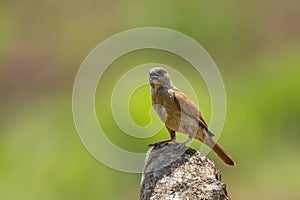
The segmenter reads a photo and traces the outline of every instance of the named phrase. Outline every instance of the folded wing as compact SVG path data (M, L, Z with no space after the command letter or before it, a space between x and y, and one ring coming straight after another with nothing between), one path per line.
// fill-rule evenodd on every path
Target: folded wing
M186 96L185 94L180 91L171 89L168 90L169 94L172 95L175 101L181 109L181 113L182 112L188 116L198 121L200 126L204 128L208 131L208 127L199 110L193 101Z

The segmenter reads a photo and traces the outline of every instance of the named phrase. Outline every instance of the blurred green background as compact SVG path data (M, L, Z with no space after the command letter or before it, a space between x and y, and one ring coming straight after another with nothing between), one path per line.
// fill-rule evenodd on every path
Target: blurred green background
M232 1L209 3L193 0L185 2L177 0L157 1L78 1L0 1L0 103L1 108L0 123L0 199L22 200L43 199L114 199L138 199L139 195L140 174L129 174L116 171L101 164L88 153L77 135L72 116L72 86L77 71L82 61L96 45L113 34L136 27L155 26L173 29L188 35L198 41L208 52L216 63L223 77L227 94L227 116L224 128L219 141L236 159L237 167L231 168L222 165L213 153L208 155L222 172L232 199L300 199L300 147L299 143L300 137L300 50L299 1ZM97 96L97 114L110 139L121 148L136 152L145 152L147 143L169 137L165 130L155 137L144 139L130 137L122 132L113 121L109 107L111 89L116 80L127 70L137 65L149 62L162 62L174 67L188 77L196 90L200 107L207 121L210 117L210 99L204 82L195 77L192 68L183 60L169 53L155 50L146 50L129 53L115 61L101 80L97 93L105 93L107 97ZM133 95L130 106L133 119L142 126L149 123L148 111L150 104L149 86L143 86ZM133 101L139 109L134 109ZM200 143L193 142L196 148Z

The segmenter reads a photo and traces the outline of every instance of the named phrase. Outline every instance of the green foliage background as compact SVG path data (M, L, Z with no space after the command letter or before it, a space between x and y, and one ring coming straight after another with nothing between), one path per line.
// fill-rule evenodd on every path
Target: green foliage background
M232 1L216 2L167 0L163 1L91 1L87 2L73 1L30 1L0 1L0 109L0 199L24 200L41 199L114 199L138 199L139 194L140 174L128 174L116 171L101 164L86 151L78 136L73 122L71 106L72 85L78 68L85 57L97 44L113 34L136 27L155 26L173 29L188 35L198 41L207 50L218 66L224 79L227 95L227 116L224 129L219 141L229 151L239 164L234 168L223 166L213 154L209 154L223 173L223 179L227 184L232 199L299 199L300 134L299 130L300 112L300 49L299 2L290 0L286 1ZM122 132L114 122L109 108L111 89L117 79L127 70L139 64L150 62L162 62L174 67L188 77L197 92L200 107L206 119L210 118L210 99L204 82L193 73L191 66L176 56L165 52L153 50L143 50L125 55L113 63L100 82L97 94L97 115L109 138L120 147L135 152L146 152L146 144L168 137L165 129L153 138L139 139L130 137ZM133 119L142 126L149 123L148 111L150 107L149 85L136 91L130 102L130 109ZM198 147L200 143L194 142L194 147Z

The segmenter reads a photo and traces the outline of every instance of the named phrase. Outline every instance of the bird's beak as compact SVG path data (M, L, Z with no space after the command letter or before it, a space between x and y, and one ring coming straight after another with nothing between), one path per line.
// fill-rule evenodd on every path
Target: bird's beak
M149 79L150 81L154 81L159 79L159 75L154 71L151 70L149 74Z

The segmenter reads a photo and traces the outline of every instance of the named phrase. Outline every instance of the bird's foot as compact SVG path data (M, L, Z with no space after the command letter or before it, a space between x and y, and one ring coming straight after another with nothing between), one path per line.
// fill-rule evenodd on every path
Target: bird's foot
M159 146L163 144L167 144L171 142L173 142L173 140L169 139L171 140L166 140L151 144L147 145L150 146L155 146L153 147Z
M182 143L176 143L177 147L176 145L176 149L183 149L186 145L186 143L184 142Z
M192 137L189 137L187 140L181 143L177 143L179 144L175 147L178 149L183 149L192 139Z

